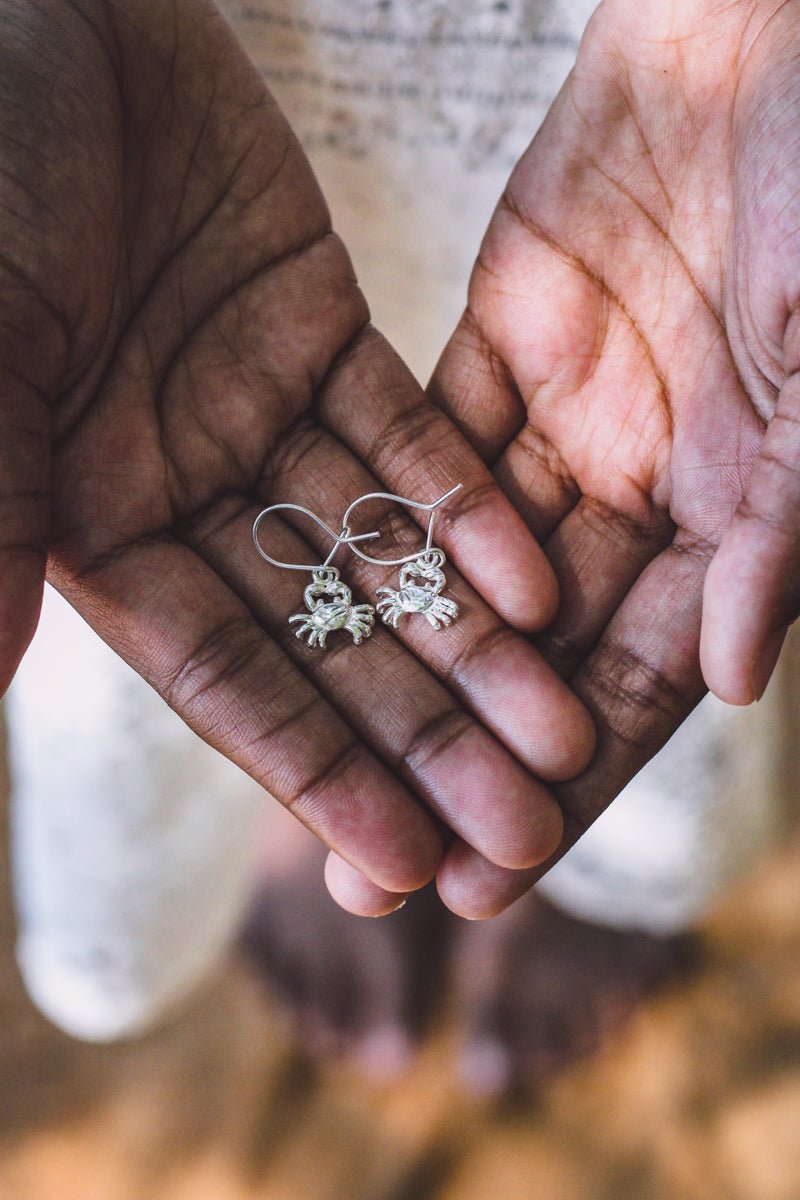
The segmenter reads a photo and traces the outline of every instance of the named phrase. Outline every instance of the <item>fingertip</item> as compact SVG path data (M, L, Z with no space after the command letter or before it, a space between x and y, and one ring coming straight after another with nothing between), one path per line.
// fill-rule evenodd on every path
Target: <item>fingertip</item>
M523 632L538 632L554 621L560 602L558 581L546 555L521 518L495 484L491 484L491 497L487 500L482 488L476 494L466 489L459 508L447 514L447 543L464 574L486 600L507 623Z
M732 662L719 662L715 653L707 651L704 653L701 647L700 661L703 677L706 685L711 693L722 702L736 707L745 707L755 702L759 697L754 688L752 678L740 671L737 665Z
M704 680L710 691L724 703L745 707L759 698L756 643L757 635L751 610L747 616L747 629L742 615L748 607L743 601L748 582L731 573L725 547L717 552L709 567L704 584L699 652L700 664Z
M443 857L444 847L440 829L427 817L421 829L415 829L411 838L407 841L402 838L399 829L389 830L388 847L381 860L375 855L368 868L375 881L374 885L388 894L405 895L423 888L432 881Z
M762 697L776 666L791 620L798 608L798 578L782 537L776 542L751 520L740 516L731 525L710 563L704 583L700 646L700 665L705 682L713 693L724 702L745 707Z
M542 776L550 782L564 782L573 780L588 768L594 757L598 742L597 728L593 715L576 693L570 692L571 703L563 720L561 737L553 751L548 773Z
M535 839L526 860L520 865L525 869L537 866L551 858L563 841L564 833L564 820L562 810L554 798L548 796L545 803L541 799L537 805L535 825Z
M437 874L436 881L437 891L444 905L456 915L470 921L483 920L498 915L529 890L541 872L539 867L526 870L507 869L490 862L463 841L456 840L452 844Z
M743 707L753 703L758 697L752 692L752 685L746 681L736 677L729 663L719 668L714 654L708 651L704 652L701 646L700 661L704 682L713 695L726 704Z
M749 652L732 646L716 636L713 629L706 631L705 624L701 633L700 660L704 679L711 692L724 703L740 707L748 706L762 698L775 670L789 627L783 626L767 635Z
M560 604L560 593L558 581L554 571L542 548L537 544L530 533L530 562L527 570L530 586L526 604L520 606L516 614L510 610L506 618L509 622L523 632L536 633L546 629L555 620Z
M525 527L521 543L517 548L509 545L506 572L498 577L499 586L493 607L508 624L524 633L537 633L547 628L555 620L560 604L559 584L553 569L544 552Z
M485 854L493 864L503 869L514 871L530 869L546 861L556 852L563 839L564 831L563 813L557 802L537 784L535 791L520 815L526 817L524 825L520 824L514 831L513 843L492 849L491 855Z
M742 706L750 704L756 699L747 676L747 670L743 669L733 643L737 627L729 605L730 590L729 581L725 579L724 555L718 550L710 565L704 582L699 654L702 675L709 690L725 703Z
M519 655L514 672L509 672L509 679L526 701L525 707L517 713L523 760L539 779L548 782L563 782L574 779L588 767L596 752L598 737L594 716L582 698L564 682L531 644L527 653Z
M400 893L390 892L377 885L335 853L331 852L328 856L325 864L324 875L326 886L333 900L346 911L358 916L377 917L384 916L396 911L405 904L408 893Z

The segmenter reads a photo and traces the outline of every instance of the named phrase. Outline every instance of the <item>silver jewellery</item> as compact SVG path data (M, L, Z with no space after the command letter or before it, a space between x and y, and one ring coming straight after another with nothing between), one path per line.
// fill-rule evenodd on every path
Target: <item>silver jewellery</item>
M305 612L296 613L288 618L290 624L296 624L295 637L307 639L307 645L325 648L329 633L343 629L351 634L354 644L358 645L372 634L376 610L385 624L396 628L402 615L420 612L435 630L448 625L459 615L455 602L440 595L447 582L442 569L446 560L444 552L433 545L433 529L436 510L463 486L459 483L435 502L426 504L383 492L370 493L360 497L347 508L339 535L308 508L292 503L277 503L261 511L254 521L252 533L256 549L264 560L278 568L312 572L312 581L304 590ZM381 536L377 531L353 536L349 522L351 515L359 505L373 499L383 499L430 512L425 549L391 560L376 559L365 553L355 544ZM320 565L286 563L275 559L264 550L258 535L261 522L270 513L285 510L297 511L311 518L334 542L333 549ZM349 546L362 560L379 565L401 565L398 590L383 586L376 593L384 596L375 607L367 604L353 605L351 590L341 581L338 569L329 564L342 545Z
M385 595L375 607L383 622L396 628L402 616L406 614L421 613L435 630L451 624L458 616L458 608L455 602L440 595L447 581L442 569L446 560L444 552L433 546L433 529L436 510L463 486L459 483L433 503L425 504L387 493L377 492L362 496L349 506L343 518L343 529L349 531L349 521L357 506L372 499L384 499L430 512L425 548L422 552L417 552L392 560L377 559L366 554L353 544L352 551L365 561L380 565L401 565L398 590L387 587L378 588L377 595ZM361 539L351 538L352 543Z
M312 572L312 581L303 592L307 611L294 614L288 618L290 624L299 623L294 636L301 638L307 635L307 645L324 647L329 633L343 629L351 634L354 644L358 645L372 634L375 616L374 607L366 604L352 605L352 591L341 582L338 569L329 565L341 546L355 543L381 536L377 531L353 536L346 523L338 535L314 513L302 506L289 503L278 503L263 510L255 520L252 533L255 546L262 558L274 566L285 569L308 571ZM285 563L273 558L263 549L258 536L259 525L267 515L280 510L292 510L305 514L318 524L334 541L334 546L324 562L316 566Z

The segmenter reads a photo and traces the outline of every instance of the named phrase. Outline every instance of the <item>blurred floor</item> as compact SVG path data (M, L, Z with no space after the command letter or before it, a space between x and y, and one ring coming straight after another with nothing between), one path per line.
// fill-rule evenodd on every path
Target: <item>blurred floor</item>
M50 1028L26 1000L11 959L11 907L4 893L0 918L0 1200L430 1200L790 1200L800 1198L800 839L793 840L740 889L703 929L699 973L654 1000L602 1056L559 1079L529 1107L494 1113L460 1096L450 1069L452 1034L443 1026L429 1039L415 1072L393 1088L372 1088L343 1069L318 1071L298 1058L273 1011L238 963L227 964L191 1008L162 1033L136 1044L106 1048L80 1046Z

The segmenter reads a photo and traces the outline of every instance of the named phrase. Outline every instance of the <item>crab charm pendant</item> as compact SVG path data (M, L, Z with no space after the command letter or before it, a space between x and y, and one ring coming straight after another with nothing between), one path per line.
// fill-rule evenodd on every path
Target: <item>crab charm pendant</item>
M440 594L447 582L442 568L446 557L441 550L435 548L422 552L416 559L401 566L399 578L400 588L396 590L386 587L379 588L376 593L385 597L377 603L376 609L385 624L397 627L400 618L406 613L421 613L435 630L439 630L442 625L449 626L458 615L458 607L454 601L444 598Z
M340 581L338 569L331 567L313 570L311 583L305 588L304 601L308 612L300 612L289 617L289 623L299 623L294 636L301 638L307 635L307 645L324 647L329 633L342 629L350 633L356 646L371 635L374 623L374 609L368 604L352 605L352 591Z

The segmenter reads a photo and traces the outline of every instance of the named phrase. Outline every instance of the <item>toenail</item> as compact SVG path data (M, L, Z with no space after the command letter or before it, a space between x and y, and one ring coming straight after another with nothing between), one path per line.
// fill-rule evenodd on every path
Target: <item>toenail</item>
M395 1079L408 1069L413 1055L413 1047L409 1036L398 1026L388 1025L378 1027L363 1037L356 1045L352 1057L362 1070L374 1080L387 1082Z
M498 1097L507 1091L511 1082L511 1064L509 1055L505 1047L497 1039L487 1038L468 1045L462 1053L459 1068L459 1075L465 1087L474 1094L487 1099Z

